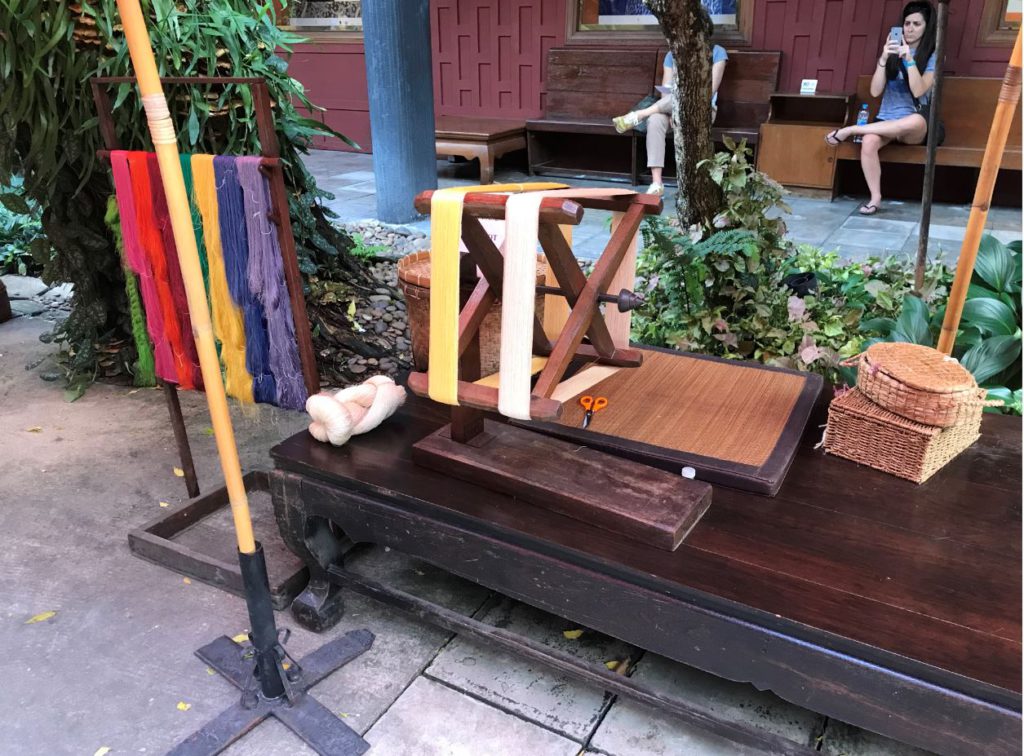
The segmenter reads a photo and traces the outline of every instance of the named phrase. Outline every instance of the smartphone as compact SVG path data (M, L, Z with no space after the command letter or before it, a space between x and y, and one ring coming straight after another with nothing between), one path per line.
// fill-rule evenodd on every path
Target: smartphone
M902 46L903 42L903 30L902 26L895 26L890 28L889 38L890 42L894 42L898 45Z

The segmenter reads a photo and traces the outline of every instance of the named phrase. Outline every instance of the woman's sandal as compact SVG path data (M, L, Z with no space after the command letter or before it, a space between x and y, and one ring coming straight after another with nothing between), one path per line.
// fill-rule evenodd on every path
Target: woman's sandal
M875 214L879 211L879 206L872 204L863 204L859 209L859 213L864 216L870 216Z
M835 147L845 141L845 139L838 139L836 135L840 129L836 129L831 132L825 135L824 139L829 146Z

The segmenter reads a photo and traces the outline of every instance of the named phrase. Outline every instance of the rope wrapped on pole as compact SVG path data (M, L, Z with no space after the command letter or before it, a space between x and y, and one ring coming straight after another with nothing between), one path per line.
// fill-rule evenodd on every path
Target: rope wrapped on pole
M986 220L995 183L1009 132L1021 94L1021 36L1019 31L1004 78L984 155L974 198L938 342L938 350L949 355L952 351Z
M239 550L244 554L255 554L256 547L251 518L216 348L196 240L177 147L176 134L160 79L144 18L138 0L116 0L120 14L158 162L175 244L178 252L190 317L215 438L233 517Z

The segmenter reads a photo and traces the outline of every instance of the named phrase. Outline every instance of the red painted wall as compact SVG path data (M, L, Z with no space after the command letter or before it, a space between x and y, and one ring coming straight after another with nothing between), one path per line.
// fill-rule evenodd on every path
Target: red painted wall
M899 24L904 0L757 0L751 44L752 49L783 50L780 89L798 90L802 78L818 78L818 91L829 92L855 91L857 75L870 73L881 51L883 39L891 26ZM1010 54L1010 48L977 47L976 43L979 21L985 0L961 0L950 3L945 69L947 74L1002 77Z
M544 113L543 87L548 49L564 42L567 4L565 0L431 0L435 112L440 115L501 115L509 117L536 117Z
M564 44L566 15L572 0L430 0L436 114L529 117L543 113L546 57L549 48ZM802 78L817 78L821 92L853 92L858 74L871 73L888 27L899 23L904 0L742 0L755 3L751 50L782 50L781 90L797 90ZM371 149L365 67L362 44L312 44L296 45L290 68L291 75L303 82L312 101L327 109L321 116L327 123L361 145L363 152ZM978 47L976 43L979 21L985 0L960 0L951 3L947 40L946 70L948 74L1002 77L1010 51L1007 47ZM350 149L338 139L317 139L317 145L330 149Z

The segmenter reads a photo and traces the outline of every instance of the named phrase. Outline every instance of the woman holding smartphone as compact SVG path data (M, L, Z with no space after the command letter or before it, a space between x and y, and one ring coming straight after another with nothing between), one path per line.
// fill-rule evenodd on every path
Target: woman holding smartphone
M927 135L926 109L934 79L935 57L935 32L933 7L929 2L913 1L903 8L902 39L887 36L870 85L872 97L882 96L882 102L875 122L860 126L850 126L833 131L824 138L833 146L853 136L861 136L861 165L870 193L869 201L859 208L861 215L874 215L881 205L881 167L878 153L881 148L893 141L912 145L923 144Z

